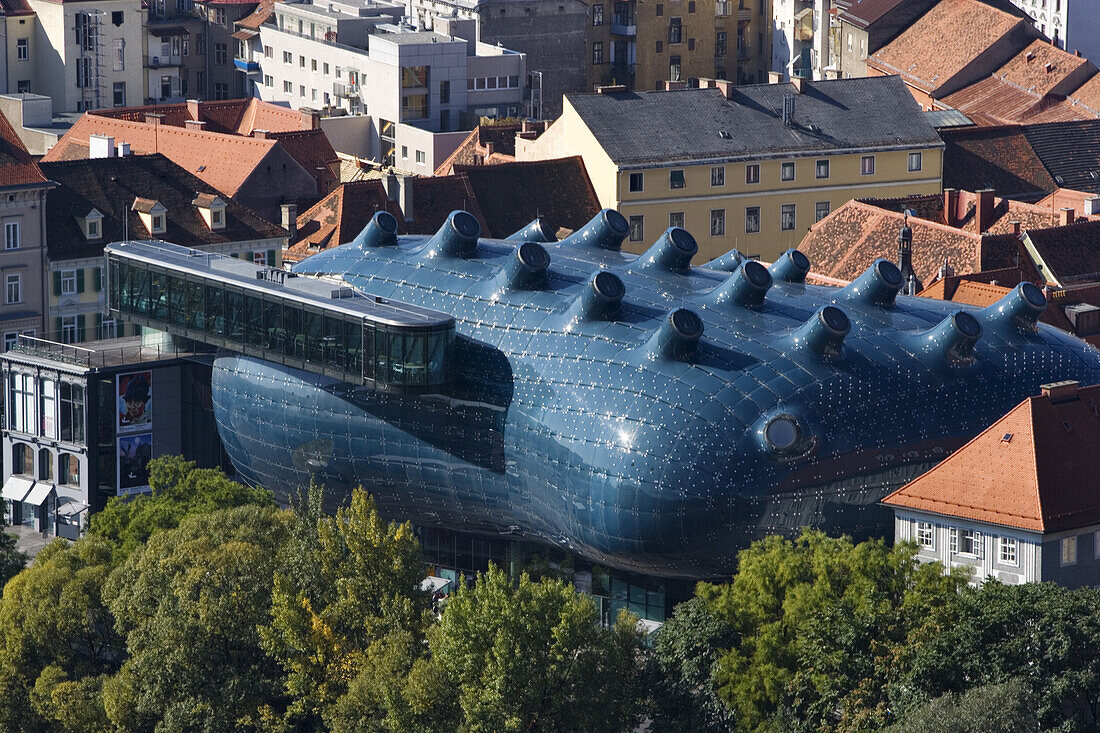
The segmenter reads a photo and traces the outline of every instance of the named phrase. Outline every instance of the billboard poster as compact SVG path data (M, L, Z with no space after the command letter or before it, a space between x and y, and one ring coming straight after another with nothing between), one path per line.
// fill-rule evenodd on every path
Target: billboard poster
M118 375L116 387L117 407L117 432L121 434L151 430L152 426L151 384L152 380L151 371L140 372Z
M149 485L148 474L148 464L151 459L151 451L152 433L145 433L118 437L118 494L137 493L147 490Z

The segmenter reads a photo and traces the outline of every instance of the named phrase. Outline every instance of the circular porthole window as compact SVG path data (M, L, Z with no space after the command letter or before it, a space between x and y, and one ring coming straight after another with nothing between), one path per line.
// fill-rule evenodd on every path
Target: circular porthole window
M780 452L789 452L795 450L801 441L801 430L795 418L789 415L778 415L770 420L764 427L764 438L770 449Z

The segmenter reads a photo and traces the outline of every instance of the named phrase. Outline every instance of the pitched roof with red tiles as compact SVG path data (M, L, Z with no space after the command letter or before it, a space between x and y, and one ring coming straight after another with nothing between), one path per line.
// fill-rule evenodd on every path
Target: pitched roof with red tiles
M301 112L254 98L241 98L229 100L202 101L198 103L197 114L190 103L184 103L138 106L97 110L88 114L93 116L144 123L148 113L163 115L160 124L183 127L187 121L203 121L207 131L251 136L257 129L272 132L286 132L312 129L312 122Z
M275 0L262 0L252 13L237 21L235 25L252 30L258 30L263 23L272 15Z
M417 178L411 179L413 187L414 216L412 221L405 221L403 225L405 232L412 234L434 234L443 223L450 212L456 210L466 210L477 218L484 233L490 232L490 228L486 222L476 195L465 173L450 176Z
M944 153L944 187L973 191L992 187L1002 195L1036 194L1053 190L1058 186L1028 141L1022 127L984 127L940 131L946 145Z
M351 241L366 226L377 211L385 210L397 217L399 224L403 224L403 215L395 203L389 201L381 180L371 179L342 184L297 218L298 229L296 239L284 254L286 261L298 261L316 252Z
M1076 282L1100 280L1100 221L1089 221L1070 225L1029 231L1025 232L1028 249L1035 254L1044 266L1044 276L1047 281L1065 284Z
M1073 91L1068 94L1067 102L1073 104L1082 105L1095 116L1100 116L1100 74L1097 74Z
M478 125L436 169L435 175L450 175L454 173L455 167L461 165L465 166L515 161L515 137L522 127L519 123L498 125Z
M1043 199L1035 203L1036 206L1048 209L1056 217L1063 208L1072 208L1075 213L1075 220L1086 219L1100 219L1100 214L1089 215L1085 213L1089 202L1098 197L1096 193L1065 188L1059 188Z
M1018 26L1026 25L1026 21L1010 13L977 0L941 0L895 39L866 59L868 65L889 74L899 74L909 83L928 92L934 91L953 78Z
M0 6L5 16L19 16L34 15L34 11L30 7L25 0L0 0Z
M292 131L271 133L268 137L278 141L294 159L298 161L307 172L318 181L318 190L322 193L330 191L339 181L339 171L340 159L323 130L318 129Z
M1036 39L1023 50L1018 53L993 74L998 77L1032 93L1043 96L1053 91L1061 84L1076 74L1085 73L1090 77L1097 72L1087 59L1067 52L1041 39Z
M601 207L581 157L574 157L537 161L504 163L487 166L456 166L456 173L466 174L485 219L488 223L487 236L501 238L509 236L540 216L544 217L554 226L577 230L598 213Z
M40 183L45 184L47 180L4 115L0 112L0 186L21 186Z
M1043 533L1074 529L1100 523L1100 452L1089 448L1100 443L1100 386L1080 387L1074 395L1060 398L1044 395L1030 397L930 471L887 496L884 505Z

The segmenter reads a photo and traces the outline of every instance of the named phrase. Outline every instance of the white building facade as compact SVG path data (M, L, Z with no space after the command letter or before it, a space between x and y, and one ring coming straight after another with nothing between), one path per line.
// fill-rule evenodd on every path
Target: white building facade
M1045 34L1059 47L1070 52L1079 51L1085 57L1095 62L1100 61L1100 5L1094 0L1011 0L1014 4L1032 16L1038 29Z
M824 69L830 65L829 45L832 15L828 12L833 5L832 0L774 0L771 70L783 74L782 80L786 81L793 77L820 80L824 78Z

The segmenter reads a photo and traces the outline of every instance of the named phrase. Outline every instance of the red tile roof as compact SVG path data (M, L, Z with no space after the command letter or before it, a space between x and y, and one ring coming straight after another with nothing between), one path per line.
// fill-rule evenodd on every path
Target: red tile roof
M932 92L957 75L1015 28L1027 22L1022 19L978 0L942 0L895 39L867 59L867 65L888 74L899 74L909 83L927 92Z
M1054 399L1045 395L1030 397L927 473L887 496L883 501L885 505L1043 533L1074 529L1100 522L1100 452L1091 448L1100 444L1100 386L1082 387L1069 398Z
M458 165L466 166L510 162L515 161L515 137L522 127L519 123L497 125L478 125L436 169L435 175L452 175Z
M298 226L297 237L285 253L286 261L299 261L318 251L349 242L364 228L378 210L386 210L398 218L399 224L403 224L403 216L395 202L389 202L382 182L376 178L342 184L312 207L298 216L297 221Z
M261 0L253 12L247 16L237 21L235 25L252 30L258 30L263 23L269 18L273 11L275 0Z
M100 117L144 123L148 113L163 115L161 124L184 127L186 121L204 121L206 131L251 136L257 129L272 132L283 132L312 129L312 121L301 112L253 98L243 98L230 100L200 101L196 110L190 103L151 105L99 110L89 114Z
M29 6L25 0L0 0L0 9L1 7L5 16L19 16L34 15L34 11Z
M27 151L22 142L4 115L0 112L0 186L20 186L47 182L46 178Z
M1076 74L1084 73L1090 77L1096 72L1087 59L1067 52L1041 39L1036 39L995 72L994 76L1040 96L1044 96L1051 92Z
M1069 93L1067 102L1073 104L1077 104L1085 106L1087 110L1097 116L1100 116L1100 74L1097 74L1083 84L1075 90Z
M1047 281L1063 285L1076 282L1100 280L1100 221L1089 221L1065 226L1026 231L1026 241L1044 265L1044 276Z

